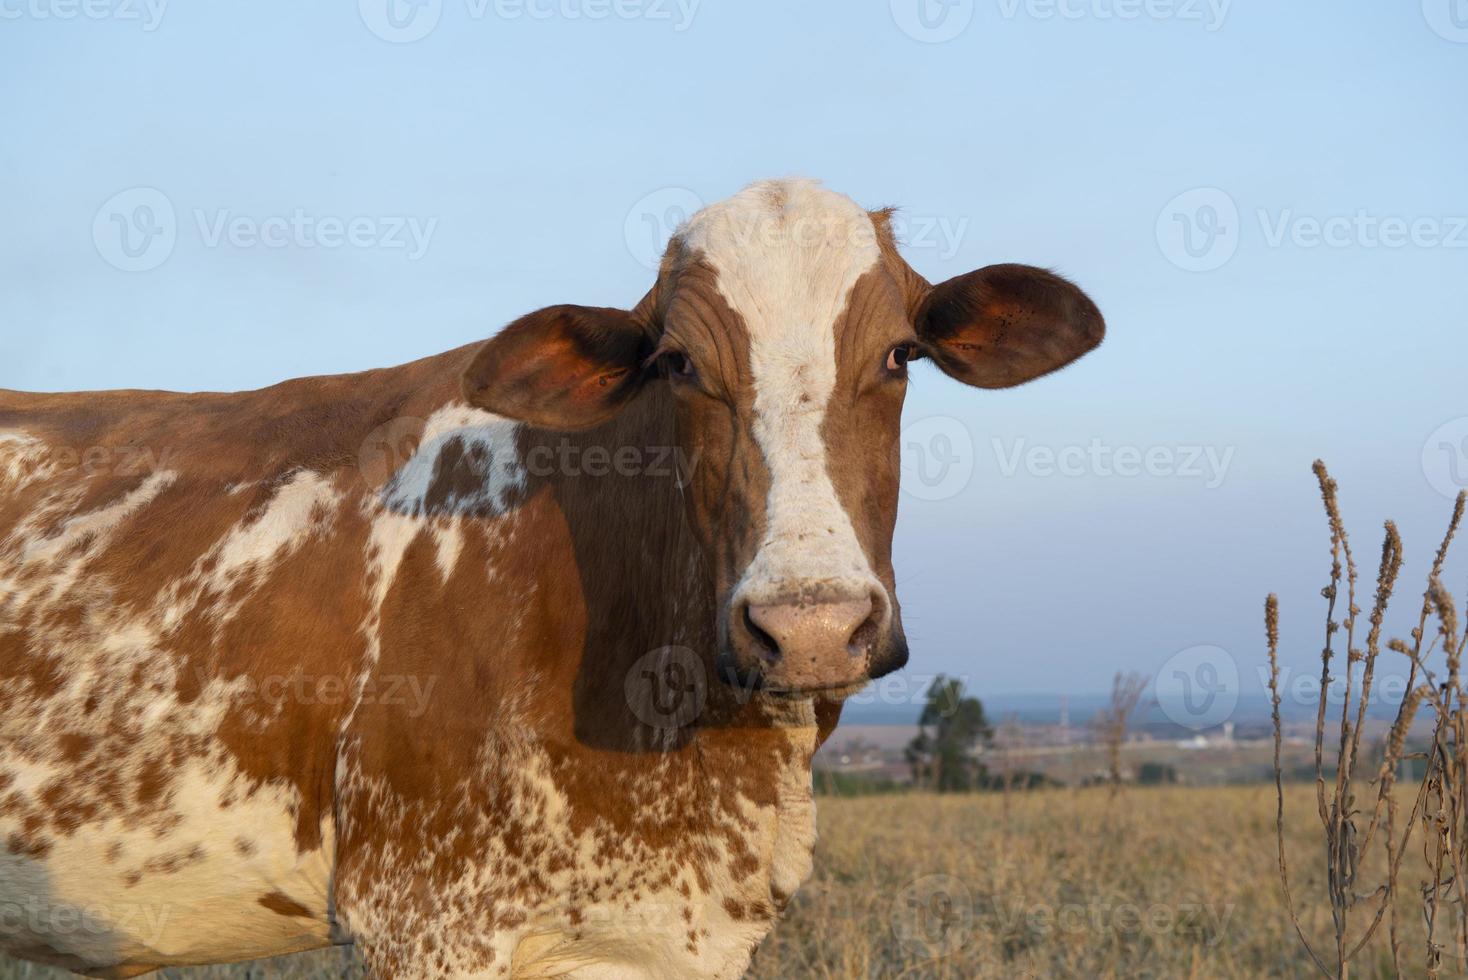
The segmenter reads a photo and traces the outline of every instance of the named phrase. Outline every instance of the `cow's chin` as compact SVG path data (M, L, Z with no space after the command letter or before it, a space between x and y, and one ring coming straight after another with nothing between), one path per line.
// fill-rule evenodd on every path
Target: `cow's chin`
M718 676L723 683L733 688L776 698L789 699L807 698L819 696L825 699L842 700L860 691L871 679L864 669L860 674L843 679L785 677L783 672L756 667L741 667L733 656L720 657Z
M831 701L843 701L857 694L873 680L894 672L906 664L908 657L907 645L899 635L881 650L870 651L864 656L852 657L851 670L842 672L842 676L833 676L828 672L806 672L788 669L784 664L750 664L727 648L719 655L716 674L723 683L734 688L780 699L818 698Z

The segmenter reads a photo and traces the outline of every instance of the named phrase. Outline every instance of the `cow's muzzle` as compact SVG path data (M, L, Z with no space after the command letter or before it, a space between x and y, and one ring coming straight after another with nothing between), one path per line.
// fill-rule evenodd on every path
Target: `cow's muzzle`
M874 663L881 659L891 631L892 606L885 589L876 583L800 584L778 587L740 588L730 602L726 614L725 680L779 692L807 692L859 687L872 676Z

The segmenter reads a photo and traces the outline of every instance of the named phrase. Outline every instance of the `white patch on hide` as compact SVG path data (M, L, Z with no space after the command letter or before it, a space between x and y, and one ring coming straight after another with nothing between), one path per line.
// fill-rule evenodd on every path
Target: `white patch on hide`
M298 549L311 537L327 533L341 500L341 494L323 475L301 469L285 478L261 512L248 514L195 562L191 575L170 587L163 618L164 630L172 629L204 601L211 602L210 613L217 629L232 619L248 596L268 579L268 574L274 563ZM235 591L241 583L251 587L241 595Z
M0 488L10 492L16 491L30 483L44 479L56 469L49 459L49 450L44 442L26 433L13 431L0 431Z
M328 944L328 899L334 837L329 817L322 822L322 848L298 855L294 833L300 800L294 788L275 786L248 791L245 781L223 757L209 763L195 757L176 773L155 815L168 821L137 824L111 818L89 824L85 832L59 837L40 860L0 852L0 890L32 913L0 919L0 945L40 943L94 965L124 962L161 965L232 961ZM309 912L310 916L285 916L259 903L267 895L283 896ZM0 819L0 838L11 829Z
M382 493L385 506L393 512L423 515L430 503L429 497L446 450L455 449L483 472L483 479L473 488L459 488L433 504L435 515L456 514L492 516L504 513L511 493L523 487L526 473L518 454L517 434L521 424L459 402L442 407L428 418L416 452L391 476Z

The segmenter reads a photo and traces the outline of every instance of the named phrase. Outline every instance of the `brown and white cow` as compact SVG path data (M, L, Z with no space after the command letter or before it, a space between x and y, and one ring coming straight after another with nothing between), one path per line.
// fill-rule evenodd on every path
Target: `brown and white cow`
M694 216L674 238L652 291L632 310L558 306L527 315L486 343L387 370L298 380L239 395L123 391L53 395L0 392L0 950L96 976L131 976L164 965L228 961L355 941L378 977L736 978L810 869L814 822L809 760L836 723L843 696L907 660L890 558L898 489L900 417L910 359L924 357L958 380L989 389L1019 384L1063 366L1101 342L1104 321L1080 289L1042 269L1001 264L931 287L898 256L885 212L871 213L807 180L760 183Z

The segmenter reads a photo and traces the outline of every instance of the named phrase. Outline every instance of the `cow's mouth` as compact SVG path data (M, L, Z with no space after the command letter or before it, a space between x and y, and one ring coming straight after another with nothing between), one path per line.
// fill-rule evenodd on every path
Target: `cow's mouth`
M781 670L779 661L742 668L738 657L726 650L718 658L716 675L723 684L743 691L754 692L777 699L794 700L817 696L830 700L843 700L862 690L871 680L868 656L854 658L853 671L846 676L832 679L821 677L793 677Z

